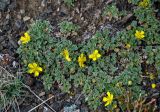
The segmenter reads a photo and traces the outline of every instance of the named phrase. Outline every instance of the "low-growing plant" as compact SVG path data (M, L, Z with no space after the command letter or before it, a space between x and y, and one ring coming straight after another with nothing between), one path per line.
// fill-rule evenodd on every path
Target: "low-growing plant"
M22 91L22 84L20 80L21 79L19 79L15 76L11 74L6 70L4 68L0 67L0 75L1 73L0 79L0 83L1 81L0 86L0 111L4 111L6 107L10 105L14 107L15 107L17 101L16 101L19 96L20 98Z
M103 11L102 15L103 17L107 16L109 21L113 20L116 19L114 20L118 20L122 17L120 16L125 16L127 13L127 11L119 11L119 10L114 2L113 4L107 5Z
M131 50L125 48L119 52L115 52L114 50L119 47L115 43L116 41L109 37L109 31L105 30L102 32L97 32L92 39L79 45L74 45L71 41L64 39L58 39L49 35L51 27L48 22L44 21L37 21L31 28L28 32L31 37L31 41L26 44L22 44L18 50L22 60L22 64L24 65L24 71L27 71L29 64L35 62L39 64L36 64L43 68L42 74L43 76L44 85L46 89L50 89L52 85L53 81L57 81L62 91L70 93L71 87L81 87L83 92L90 107L96 109L101 103L101 98L103 94L109 91L114 95L114 99L118 99L122 94L123 96L127 89L133 91L134 99L136 99L139 93L142 93L141 88L137 85L141 83L141 78L139 74L141 74L141 63L140 65L141 60L140 55ZM78 57L83 53L86 58L86 60L82 62L82 61L78 61ZM84 66L79 67L79 62L83 63ZM116 86L119 82L121 84L121 88ZM132 85L128 85L128 81L132 81ZM114 52L108 53L113 50ZM121 67L121 70L117 69ZM116 102L112 103L116 105ZM111 103L110 108L112 108Z
M119 11L115 4L110 4L112 5L107 5L105 9L104 10L102 15L104 16L108 16L110 21L113 19L111 18L118 19L119 13Z
M75 0L63 0L66 5L70 7L73 7L74 5Z
M72 106L65 106L64 108L64 112L75 112L77 107L75 104L70 105Z
M45 89L50 89L55 81L57 82L60 89L64 92L70 93L70 91L73 91L72 88L81 88L82 93L85 97L85 100L92 109L95 109L102 104L106 105L106 110L114 111L118 107L124 110L134 110L134 106L130 103L137 101L141 97L142 99L145 95L145 91L141 88L142 76L146 71L142 66L147 59L147 64L154 64L156 70L158 74L160 71L159 64L159 57L160 52L159 47L154 51L153 47L148 47L159 43L159 28L160 24L158 20L154 17L150 17L154 12L150 5L146 5L147 9L138 5L139 1L135 2L134 3L138 8L134 10L134 15L137 19L130 24L131 29L124 29L112 35L108 29L104 29L103 31L97 31L95 35L90 39L83 42L79 44L73 44L72 41L62 38L57 38L50 35L52 28L48 21L36 21L31 27L28 31L28 36L25 35L20 38L21 44L19 48L18 52L22 61L23 69L25 73L32 74L37 78L41 78L43 82ZM61 32L65 33L75 31L76 27L72 24L65 21L59 24ZM146 60L144 60L144 56L148 56ZM111 7L116 11L118 10L114 7ZM156 85L155 87L151 89L156 89ZM40 76L38 75L42 75L42 79Z
M60 23L59 24L60 32L65 33L63 34L75 32L79 30L77 29L81 28L77 25L72 23L73 22L64 21Z

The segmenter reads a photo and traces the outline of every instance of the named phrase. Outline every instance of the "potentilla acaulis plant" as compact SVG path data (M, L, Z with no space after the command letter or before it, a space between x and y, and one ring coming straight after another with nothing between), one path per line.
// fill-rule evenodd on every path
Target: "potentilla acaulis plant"
M140 93L142 98L145 94L145 93L141 86L142 75L147 73L142 70L143 54L146 54L148 63L154 64L155 68L157 69L157 73L160 73L159 65L160 65L159 60L160 48L157 48L154 54L156 58L154 58L150 53L154 50L151 48L146 48L141 50L139 46L141 46L143 41L147 44L151 44L160 42L159 34L158 33L159 29L157 29L160 24L156 19L156 18L152 16L153 20L148 20L148 16L153 13L153 9L150 8L151 2L148 0L144 0L137 2L131 0L130 2L136 5L138 7L134 11L134 15L137 19L137 21L131 22L129 31L127 28L111 36L111 33L109 29L103 29L103 31L98 31L89 39L78 44L73 44L70 40L63 38L57 38L50 35L52 27L48 21L42 21L40 20L35 22L27 32L22 35L19 41L20 46L17 52L19 53L23 67L24 75L30 75L37 79L42 79L45 88L49 90L54 82L58 82L59 88L64 92L69 93L74 90L71 88L80 88L82 92L85 97L85 101L87 102L91 109L97 109L99 105L103 105L106 110L112 111L116 110L120 106L123 110L127 110L128 104L131 109L134 107L130 103L138 100ZM156 83L154 76L148 75L152 82L149 87L151 89L157 89ZM138 25L137 22L142 22L145 24ZM147 16L140 16L141 13L145 14ZM157 63L152 61L157 60ZM149 10L150 14L149 12L145 10ZM152 22L155 21L155 24ZM129 101L126 99L129 98Z

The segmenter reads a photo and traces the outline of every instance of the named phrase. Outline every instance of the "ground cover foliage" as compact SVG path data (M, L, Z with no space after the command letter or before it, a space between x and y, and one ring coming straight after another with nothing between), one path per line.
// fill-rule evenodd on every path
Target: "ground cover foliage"
M123 29L113 34L111 29L105 28L96 31L94 35L78 44L66 38L60 37L53 37L52 33L53 26L47 21L38 20L34 22L24 36L22 36L19 42L21 43L17 51L21 59L22 68L25 75L31 75L37 79L35 80L42 80L45 90L48 91L52 88L54 83L57 83L62 92L65 92L69 94L74 93L76 89L80 89L82 94L85 96L85 100L91 110L96 110L99 106L104 106L106 110L110 111L121 110L129 110L131 111L140 109L138 108L141 103L141 110L146 111L144 110L153 111L159 108L145 105L143 101L150 93L150 91L159 89L158 82L159 84L160 64L160 23L155 14L155 11L152 6L154 1L144 0L128 0L129 3L135 6L133 13L134 19ZM119 11L115 3L107 5L103 12L102 16L109 16L109 21L116 21L129 13L124 11ZM79 31L79 26L71 22L64 21L59 24L60 30L63 34ZM148 81L146 85L143 84L144 77ZM70 0L72 5L69 7L73 6L74 1ZM153 71L149 68L155 69Z

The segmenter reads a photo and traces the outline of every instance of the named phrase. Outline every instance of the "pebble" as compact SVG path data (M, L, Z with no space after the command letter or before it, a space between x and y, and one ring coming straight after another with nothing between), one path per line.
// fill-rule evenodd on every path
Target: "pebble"
M19 19L23 18L21 16L21 15L18 14L17 17Z
M45 94L45 92L41 92L39 95L39 97L46 95Z
M29 16L25 16L24 18L23 16L23 21L25 22L31 19L30 18Z
M16 20L15 25L18 29L22 28L24 26L23 21L19 20Z
M95 18L98 19L100 17L101 11L102 10L97 9L94 15Z
M22 8L20 11L21 14L24 14L25 12L24 8L23 10Z
M9 19L10 18L10 14L7 14L6 17L6 19Z
M84 19L84 17L81 17L82 22Z
M50 112L48 108L44 106L43 112Z
M16 68L18 67L18 62L14 61L13 60L12 65L15 69Z
M46 0L42 0L41 5L43 7L45 7L46 3Z

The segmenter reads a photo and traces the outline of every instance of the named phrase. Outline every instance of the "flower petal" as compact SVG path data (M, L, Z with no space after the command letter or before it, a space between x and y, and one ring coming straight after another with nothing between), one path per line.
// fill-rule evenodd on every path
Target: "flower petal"
M66 59L66 60L70 62L71 60L71 58L67 56Z
M96 56L99 58L102 56L99 54Z
M107 106L111 103L109 102L107 102L106 101L105 106Z
M90 59L94 57L93 56L91 53L89 56Z
M98 50L96 50L93 52L97 54L98 52Z
M37 67L38 65L35 63L33 63L33 67Z
M107 102L108 100L108 98L107 97L103 97L103 102Z
M38 71L42 72L44 70L40 67L37 67Z
M112 96L111 95L110 92L107 92L108 97Z
M37 77L39 76L39 72L37 71L35 71L34 76Z
M35 71L33 69L29 69L27 72L30 74L31 74Z
M113 100L113 94L111 94L110 99Z
M140 34L143 35L144 33L144 31L141 31Z
M33 64L29 63L31 64L28 64L29 69L30 68L34 68Z
M24 35L26 38L30 38L29 34L26 32L25 31Z
M95 57L94 56L93 61L96 61L98 59Z
M25 39L25 37L21 36L20 39L20 41L24 41Z

